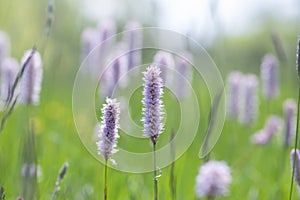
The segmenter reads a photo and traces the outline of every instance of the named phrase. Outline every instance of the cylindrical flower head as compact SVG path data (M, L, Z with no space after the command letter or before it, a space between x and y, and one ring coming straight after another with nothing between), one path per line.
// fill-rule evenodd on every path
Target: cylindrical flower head
M109 66L105 70L102 75L100 79L100 83L99 90L100 96L102 96L111 97L114 90L116 87L124 88L126 87L128 82L126 73L127 71L127 63L128 59L126 54L124 54L124 50L125 48L123 43L121 43L116 46L116 50L112 53L111 58L112 61Z
M119 126L119 122L120 106L118 102L114 99L107 98L106 100L106 104L103 105L102 112L102 120L98 137L99 141L96 143L98 147L98 154L103 156L106 161L111 157L113 153L117 152L116 145L117 147L117 138L119 138L118 130Z
M92 49L96 47L97 44L98 46L99 41L98 37L98 33L97 29L87 28L82 32L81 40L82 44L82 47L81 60L84 60L88 55L91 51Z
M144 117L142 119L144 126L144 135L150 139L154 145L157 143L158 137L161 133L163 129L163 125L161 122L163 119L163 103L161 99L163 94L163 87L162 80L160 76L161 70L155 66L151 66L147 68L146 72L143 72L144 76L143 80L144 80L143 100L142 101L144 107L143 110Z
M279 94L279 73L278 62L276 58L272 54L268 54L264 56L263 61L261 67L262 90L262 91L265 98L270 99L278 96Z
M283 123L281 118L275 115L270 115L267 120L263 130L261 130L256 133L251 137L252 143L262 145L267 144L271 139L281 128Z
M113 90L117 87L120 76L121 77L122 73L123 63L121 57L119 57L115 59L109 68L105 71L101 80L100 81L100 89L103 90L99 92L102 93L103 93L103 95L110 97L112 96L113 92Z
M231 171L229 167L225 162L221 161L217 161L211 160L204 164L203 164L199 170L198 176L196 178L196 182L195 191L197 196L200 197L212 197L223 196L227 194L228 192L228 187L232 180L231 173Z
M258 113L258 105L259 107L257 90L258 88L258 81L256 76L251 74L243 77L242 83L242 87L239 98L240 98L239 109L239 114L238 118L240 123L244 124L248 124L253 122L257 117Z
M107 20L103 22L99 25L100 37L100 42L102 42L106 40L110 37L114 35L116 32L116 26L114 21L110 20Z
M269 116L265 125L264 129L267 135L269 135L271 137L275 134L280 130L281 130L283 123L282 119L278 116L274 115L270 115L272 116Z
M300 185L300 153L298 149L292 149L290 154L291 158L291 166L293 169L294 163L294 158L295 160L295 165L294 178L298 185L299 187Z
M284 101L283 108L284 112L285 128L285 146L289 146L290 145L295 134L296 128L296 117L295 119L296 111L296 104L294 100L292 99L288 99Z
M298 38L297 53L296 57L297 55L296 64L296 69L298 73L298 77L300 80L300 35Z
M111 50L112 46L115 41L111 39L109 41L106 41L116 33L116 27L115 22L110 20L107 20L99 24L99 40L101 44L99 49L100 57L100 61L106 57L104 56L108 56L107 54L112 51ZM100 65L99 67L101 67Z
M95 47L100 43L99 36L99 32L97 29L93 28L87 28L82 32L81 41L82 43L81 60L87 59L85 62L87 66L88 67L85 67L86 72L92 77L97 79L100 73L99 74L100 69L99 62L99 57L98 53L99 49Z
M94 72L98 79L101 73L102 74L106 67L109 63L107 63L108 59L111 55L115 49L115 38L117 37L112 37L116 32L116 26L114 21L110 20L108 20L101 22L98 27L98 32L99 44L100 44L97 48L97 53L96 51L97 62L94 67L95 67Z
M103 77L103 81L101 82L104 87L102 87L104 93L106 93L106 96L111 97L114 89L115 89L116 86L117 88L118 82L122 74L123 63L121 57L117 57L113 62L110 68L106 71L104 76L106 76L107 77Z
M1 78L1 98L3 101L7 101L8 99L12 88L17 74L19 69L19 64L16 59L10 58L5 58L3 61L1 68L1 74L0 72Z
M25 104L27 104L38 105L39 103L40 94L42 81L42 62L40 54L36 51L34 51L32 56L27 65L25 68L24 73L22 77L20 85L21 89L20 94L20 103ZM29 51L26 51L21 61L22 65L23 66L26 61L31 54L32 50L27 50Z
M254 144L263 145L268 143L270 139L270 136L266 134L265 130L261 129L263 130L260 130L255 133L253 133L255 134L251 136L251 142Z
M126 31L124 34L124 41L127 45L128 49L129 52L127 57L128 59L128 70L129 70L140 65L141 63L141 50L140 50L136 48L140 48L142 43L142 32L141 25L137 22L133 21L126 23L125 30Z
M180 99L181 99L185 98L189 96L191 92L190 91L191 89L188 84L192 82L193 70L193 69L190 63L194 62L193 61L193 55L187 52L182 53L182 57L178 57L176 60L176 64L177 68L180 78L173 83L176 84L176 93Z
M9 56L10 54L10 40L8 36L5 32L1 31L0 32L0 65L2 61L3 63L3 59Z
M240 92L242 84L242 76L243 76L240 72L236 71L232 71L228 76L227 81L227 99L228 97L227 105L227 109L228 117L233 118L231 119L236 118L238 117L239 109Z
M175 63L172 54L164 51L159 51L155 54L154 58L153 65L159 66L161 70L161 78L163 79L163 83L166 85L167 83L171 84L172 82L172 77L169 76L172 74L167 72L171 70L172 69L174 69L175 65Z

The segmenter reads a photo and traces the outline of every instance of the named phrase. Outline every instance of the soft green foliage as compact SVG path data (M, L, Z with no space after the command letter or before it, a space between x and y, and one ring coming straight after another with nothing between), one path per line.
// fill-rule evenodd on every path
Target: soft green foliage
M47 1L29 1L10 0L0 2L0 29L5 31L11 36L12 56L20 59L24 51L36 45L43 57L44 69L44 75L40 106L27 108L19 105L8 120L4 130L0 135L0 185L5 188L6 199L11 200L16 199L22 192L21 170L22 166L22 142L27 129L26 116L30 115L35 124L35 139L37 154L37 161L41 168L43 174L38 180L38 184L40 199L49 199L55 187L55 182L61 166L65 161L69 161L69 169L62 183L57 199L100 199L103 195L103 165L90 155L80 141L74 125L72 111L72 89L77 69L80 65L80 36L82 29L90 23L81 15L80 8L75 1L55 1L55 20L49 38L45 38L44 31L47 16L46 11ZM295 52L297 33L294 29L286 30L277 30L282 37L288 59L288 63L281 63L281 94L278 99L268 102L261 98L259 119L252 126L242 126L234 121L226 121L222 134L211 155L211 159L225 160L232 169L233 181L230 187L230 194L223 199L288 199L291 174L289 156L289 149L284 152L282 135L277 136L268 145L262 146L251 145L249 138L254 132L263 127L266 117L270 114L282 115L282 102L287 98L296 98L297 85L295 67ZM245 37L237 38L219 38L217 43L208 50L220 68L224 79L231 69L258 73L261 59L266 52L274 52L269 33L254 33ZM201 122L194 122L199 124L198 133L193 143L183 156L178 159L175 164L175 173L177 180L177 199L195 199L194 194L195 179L199 166L204 162L198 158L199 151L208 122L207 116L209 112L210 102L209 95L202 79L198 76L192 83L203 89L196 92L201 110ZM108 198L112 200L143 199L151 199L153 194L153 173L137 174L123 173L110 169L108 173ZM164 98L168 119L166 129L159 139L158 148L169 141L171 128L178 128L177 118L171 116L178 116L177 104L167 90ZM159 192L159 199L171 199L169 183L171 166L163 169L158 182ZM131 98L130 102L132 118L140 124L142 91L141 87ZM128 145L128 151L132 148L139 148L143 151L148 151L152 148L149 142L138 142L123 136L121 131L119 145ZM297 199L297 193L295 187L293 199Z

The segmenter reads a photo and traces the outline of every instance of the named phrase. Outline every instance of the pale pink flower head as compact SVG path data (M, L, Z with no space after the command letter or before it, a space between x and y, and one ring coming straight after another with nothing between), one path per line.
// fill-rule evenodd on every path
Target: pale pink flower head
M295 134L296 128L296 102L292 99L288 99L284 101L283 106L284 117L285 129L285 146L289 146L290 145Z
M38 105L39 103L40 95L42 80L42 61L39 52L35 51L34 51L32 56L25 68L23 76L22 76L20 88L21 89L20 94L20 103L29 105L27 104ZM27 51L26 51L21 61L22 65L23 65L31 54L33 50L29 50Z
M140 65L141 63L141 52L143 52L139 49L137 48L140 48L142 43L142 31L141 26L138 22L134 21L130 21L126 23L124 35L124 41L126 45L129 52L127 57L128 59L128 70L129 70Z
M280 131L282 127L283 122L281 118L280 117L275 115L272 115L268 117L266 124L264 128L264 129L267 133L269 135L273 135Z
M291 158L291 163L292 169L295 164L294 177L295 181L297 182L298 186L300 186L300 153L298 149L292 149L290 154Z
M186 82L190 83L192 82L193 74L193 68L190 63L193 63L193 56L191 53L187 52L183 52L182 55L182 57L176 57L176 67L180 77L178 77L180 78L172 83L176 85L175 90L176 88L176 94L178 95L179 99L183 99L188 97L191 93L191 91L188 84Z
M168 83L172 84L172 78L170 73L167 72L171 70L172 68L173 70L175 66L175 62L172 54L168 52L164 51L158 51L155 55L154 57L153 64L154 65L158 66L161 70L161 78L163 79L163 83L166 85Z
M0 72L1 78L1 98L4 102L8 101L9 96L13 86L15 80L19 69L19 64L16 59L7 57L7 58L4 59L1 68L1 74Z
M271 54L268 54L264 56L261 66L261 72L262 88L263 96L267 99L271 99L277 97L279 94L279 71L278 62L276 58L276 57Z
M163 103L161 99L163 94L163 89L162 80L160 76L161 71L158 67L154 66L149 66L144 74L144 83L143 98L142 102L144 106L143 111L144 116L142 120L144 124L144 135L150 139L154 145L157 143L158 137L161 133L163 129L163 125L161 122L163 119Z
M260 130L255 133L254 134L251 138L251 142L254 144L256 144L263 145L268 143L271 138L271 136L267 134L265 130L263 129L261 130Z
M99 36L98 36L100 44L98 51L99 60L98 67L102 68L107 64L104 62L109 55L112 51L114 47L116 40L115 42L115 37L111 37L114 36L116 33L117 29L116 25L114 21L109 19L101 22L98 26L98 31Z
M263 129L257 132L251 137L252 143L262 145L266 144L270 141L273 136L281 130L282 126L283 123L281 118L280 117L275 115L270 115L272 116L269 116Z
M241 88L241 92L239 94L239 114L238 119L240 123L245 124L250 124L257 118L258 114L259 101L258 94L258 80L256 75L252 74L250 74L243 76L243 79L241 83L242 84Z
M91 28L87 28L83 30L81 37L82 46L81 59L84 60L94 48L98 45L100 40L99 41L98 30L96 29Z
M239 110L240 96L241 98L240 94L242 86L242 80L243 76L240 72L236 71L232 71L228 76L227 81L227 100L228 98L227 104L227 109L228 117L232 119L237 118L238 116Z
M117 138L119 138L118 130L119 128L119 120L120 108L120 104L114 99L107 98L106 100L106 104L103 105L102 112L102 119L100 128L98 136L99 140L96 144L97 144L98 148L98 154L103 156L106 161L112 156L112 154L116 153L117 151L116 146L117 148Z
M1 31L0 32L0 66L2 61L3 63L3 59L9 56L10 54L10 41L9 37L5 32Z
M100 96L104 96L111 97L113 93L113 91L117 88L124 88L126 87L128 83L127 74L126 74L128 66L128 55L124 54L124 50L125 48L123 43L120 43L116 45L117 49L112 52L111 59L112 61L103 73L100 79L100 83L99 90Z
M115 22L113 20L107 19L109 20L105 20L101 23L100 23L98 27L100 35L99 33L99 37L101 43L102 42L106 40L112 36L116 33L116 28L117 30Z
M222 161L218 161L212 160L207 162L200 167L198 175L196 178L196 182L195 191L197 196L200 197L212 197L223 196L227 194L229 192L228 187L232 180L230 167L224 162Z

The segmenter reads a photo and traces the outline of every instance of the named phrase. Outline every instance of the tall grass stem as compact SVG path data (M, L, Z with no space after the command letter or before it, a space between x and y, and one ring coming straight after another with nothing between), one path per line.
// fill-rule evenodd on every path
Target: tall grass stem
M300 81L298 84L299 89L298 93L298 97L297 112L297 116L296 131L295 142L294 151L296 151L298 143L298 138L299 118L300 118L299 116L300 112L299 114L300 100L299 102L300 96ZM293 199L292 198L293 189L294 179L295 172L296 160L296 153L294 154L293 163L292 175L290 189L289 200Z

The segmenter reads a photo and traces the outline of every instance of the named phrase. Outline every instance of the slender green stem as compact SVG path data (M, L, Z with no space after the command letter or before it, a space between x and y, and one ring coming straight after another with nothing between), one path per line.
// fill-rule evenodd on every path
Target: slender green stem
M170 154L172 161L170 173L170 182L169 182L171 194L171 198L172 200L176 200L176 185L175 168L175 141L173 141L173 140L175 133L173 129L171 131L170 137L171 136L170 138L171 150L170 149L171 155Z
M104 177L104 200L107 200L107 158L105 161Z
M215 198L211 196L209 196L208 195L207 200L214 200Z
M299 102L300 96L300 81L299 84L298 98L297 115L297 120L296 131L295 142L294 151L296 151L298 142L298 134L299 120L300 116L299 118L300 112L299 114L300 100ZM296 158L296 153L294 153L293 163L292 176L290 188L290 192L289 199L291 200L292 198L293 189L294 179L295 172Z
M157 178L157 174L156 159L156 144L153 144L153 157L154 173L154 200L158 200L158 193Z

